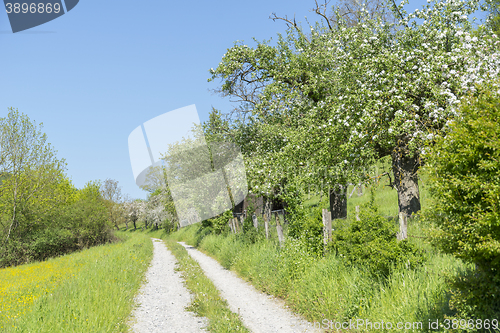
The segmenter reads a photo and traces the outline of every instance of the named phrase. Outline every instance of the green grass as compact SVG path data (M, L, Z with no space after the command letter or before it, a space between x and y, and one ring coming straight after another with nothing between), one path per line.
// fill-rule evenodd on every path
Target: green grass
M200 242L200 249L218 260L224 266L236 272L243 278L251 282L256 288L284 299L291 308L312 322L320 322L324 319L339 321L354 319L367 319L372 322L384 320L394 322L419 322L428 323L428 319L443 319L451 313L448 304L448 287L445 277L457 274L469 267L453 257L433 252L429 253L430 258L422 268L415 270L401 268L394 271L388 280L380 282L374 280L360 268L346 266L343 261L333 255L320 258L316 258L304 251L300 243L290 242L282 248L270 241L261 241L251 245L235 236L208 235ZM182 235L193 240L199 226L193 225L174 235L178 239Z
M5 315L0 323L3 332L124 332L128 331L127 319L134 306L133 300L142 282L144 274L152 257L152 243L147 235L118 233L123 242L95 247L80 252L38 263L0 270L0 280L9 282L9 287L2 295L2 303L5 308L5 301L11 302L9 318ZM32 300L19 306L21 300ZM30 283L18 283L26 280Z
M173 239L186 241L188 244L196 246L219 261L225 268L233 270L260 290L283 298L290 308L299 313L312 322L325 323L325 319L339 322L351 319L361 319L373 322L390 322L395 324L399 322L422 323L423 330L419 328L404 330L410 332L426 331L429 320L442 322L454 313L449 307L450 288L448 282L450 278L461 274L472 267L453 257L441 254L428 243L427 230L432 226L417 219L409 219L408 232L410 236L409 241L427 253L428 260L418 269L395 268L389 278L376 280L361 267L348 266L342 259L330 253L320 258L311 254L303 240L288 240L283 247L279 246L274 238L266 240L261 237L254 243L248 241L244 235L222 235L208 234L197 224L182 229L169 236ZM398 207L396 190L386 186L389 182L386 175L380 182L371 184L375 190L375 202L381 214L393 219L394 223L398 224L397 217ZM356 190L348 201L348 219L335 221L347 225L354 216L354 206L366 204L370 199L370 187L368 186L359 197ZM325 196L321 202L317 195L306 201L305 206L309 208L311 214L320 208L328 208L328 202ZM422 208L428 206L432 199L429 194L425 175L421 175L420 190ZM373 330L362 328L354 331L368 332ZM353 190L350 186L348 194Z

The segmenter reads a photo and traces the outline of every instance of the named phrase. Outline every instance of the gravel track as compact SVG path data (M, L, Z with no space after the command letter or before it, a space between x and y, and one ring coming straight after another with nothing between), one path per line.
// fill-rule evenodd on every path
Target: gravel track
M192 300L192 296L183 284L183 280L180 273L174 270L176 262L175 258L167 248L165 244L159 239L152 239L154 247L153 258L151 264L146 273L147 282L142 286L136 299L136 303L141 304L134 310L133 315L135 318L132 328L133 332L140 333L162 333L169 332L186 333L207 332L202 327L208 326L206 318L197 317L192 313L185 310Z
M292 332L324 332L313 328L312 324L298 317L285 308L284 302L273 297L256 290L252 285L239 278L235 273L225 269L215 260L183 242L178 242L186 248L190 256L198 262L205 274L214 284L220 292L222 297L228 301L231 311L239 313L244 325L253 332L257 333Z

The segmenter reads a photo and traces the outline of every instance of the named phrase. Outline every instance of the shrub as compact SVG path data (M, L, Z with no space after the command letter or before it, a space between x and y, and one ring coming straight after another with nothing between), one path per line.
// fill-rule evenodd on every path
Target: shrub
M162 224L162 226L164 230L168 235L176 230L176 221L173 219L169 219L167 218Z
M240 234L238 234L244 242L251 244L253 244L264 239L264 234L263 232L259 232L259 229L254 228L252 216L248 216L244 219L242 229L243 232Z
M76 237L68 229L52 228L47 228L39 231L32 236L33 240L27 244L34 260L43 260L70 252L78 249Z
M232 210L228 210L223 213L213 218L208 219L201 222L201 228L204 229L210 229L210 231L216 233L214 234L218 234L227 233L229 229L228 223L229 219L233 217Z
M323 241L323 227L322 212L321 208L316 208L311 214L303 218L302 227L302 231L296 239L299 239L304 248L309 254L317 257L323 255L324 250Z
M113 239L111 228L107 216L107 210L98 192L92 190L90 182L85 188L79 191L75 199L55 207L43 216L37 219L26 214L21 216L29 227L20 232L16 238L12 238L0 247L0 267L15 265L41 260L89 247L105 243Z
M378 213L376 208L372 202L363 207L360 213L360 221L352 221L347 228L338 230L333 233L333 241L331 245L336 252L337 256L341 257L349 264L368 271L372 276L379 277L388 277L393 267L403 265L410 267L416 267L422 264L425 259L423 253L406 240L401 241L397 241L396 236L397 230L396 226Z
M101 200L85 197L83 197L73 204L65 207L50 217L54 225L70 230L76 240L76 245L81 248L102 244L111 239L111 226L108 220L108 216L107 209Z
M460 108L461 118L452 123L445 135L438 136L426 155L427 170L432 181L430 189L435 201L427 216L437 222L438 228L435 232L435 243L443 252L452 254L459 258L476 265L476 269L467 276L463 277L455 283L456 291L451 302L461 315L482 318L489 318L500 313L500 98L496 92L499 88L487 85L480 88L476 94L463 101Z

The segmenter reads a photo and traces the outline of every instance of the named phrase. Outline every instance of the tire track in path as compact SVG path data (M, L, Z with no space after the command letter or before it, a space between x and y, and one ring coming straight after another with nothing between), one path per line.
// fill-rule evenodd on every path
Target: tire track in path
M198 317L184 309L191 303L192 296L183 284L183 280L180 273L174 270L176 263L176 259L161 240L152 238L154 250L151 264L146 273L147 282L142 286L136 299L136 303L141 304L133 311L133 315L135 323L131 325L133 332L140 333L188 333L207 332L202 328L207 326L207 319Z
M258 333L269 333L284 332L288 333L317 332L323 332L322 330L314 329L312 324L298 317L285 308L284 302L258 291L250 284L242 280L233 272L226 270L214 259L204 254L192 247L182 242L178 242L185 247L191 257L197 261L207 277L210 279L220 292L220 293L227 301L232 312L239 313L245 326L253 332Z

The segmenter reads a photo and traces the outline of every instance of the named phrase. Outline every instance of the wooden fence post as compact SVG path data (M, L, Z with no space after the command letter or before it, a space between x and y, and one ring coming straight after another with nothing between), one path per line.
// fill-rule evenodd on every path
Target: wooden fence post
M266 239L270 238L269 237L269 226L267 214L264 214L264 219L265 231Z
M232 234L233 232L234 234L232 219L229 219L228 223Z
M238 222L238 218L233 218L234 223L236 232L239 233L240 229L239 223Z
M270 238L269 237L269 223L271 216L271 214L270 203L268 199L266 202L264 213L264 217L265 229L266 239Z
M405 213L400 211L399 216L400 231L401 232L397 233L397 239L400 241L406 239L407 239L407 217Z
M326 209L322 209L323 228L324 238L324 244L327 245L327 243L331 240L332 236L332 232L331 213Z
M242 231L243 231L244 219L243 215L240 215L240 222L239 220L240 224L239 225L241 229L239 230Z
M363 195L363 185L360 183L358 187L358 194L357 192L358 197Z
M277 211L275 214L276 226L278 237L278 239L281 247L283 245L284 239L283 230L281 225L279 221L279 217Z
M256 228L254 229L258 229L258 222L257 217L254 213L252 216L253 226Z
M359 215L360 211L360 207L358 206L355 207L356 214L355 219L356 217L356 221L360 221Z

